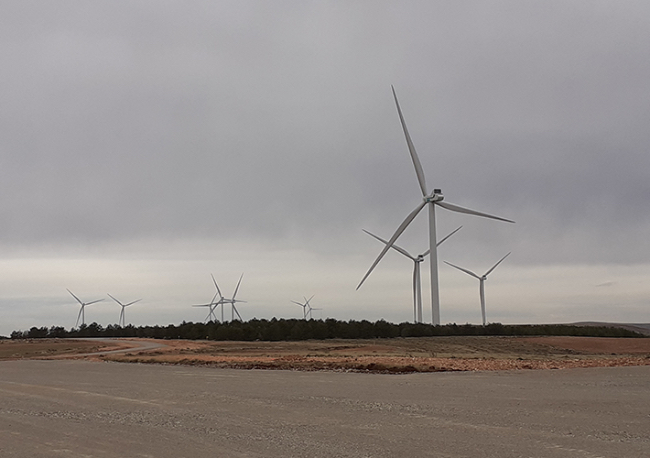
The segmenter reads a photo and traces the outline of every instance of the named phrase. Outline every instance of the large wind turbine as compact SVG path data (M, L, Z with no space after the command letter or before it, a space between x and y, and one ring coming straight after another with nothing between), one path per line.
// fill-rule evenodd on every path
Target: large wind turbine
M121 311L119 319L118 325L122 327L125 327L125 308L140 301L141 299L136 300L126 304L122 304L121 302L111 295L106 294L121 306Z
M82 323L83 326L85 323L85 306L102 301L103 301L103 299L99 299L94 301L84 303L68 289L67 290L77 301L80 305L81 305L76 324L75 325L75 329L78 325L79 320L81 317Z
M440 324L439 284L438 281L438 265L436 243L436 232L435 209L436 205L449 210L513 223L514 221L465 208L443 201L444 197L440 188L435 188L429 193L426 185L424 172L408 131L394 88L391 86L397 109L417 178L423 197L423 201L409 214L386 244L357 287L358 289L390 248L413 220L425 206L429 206L429 231L430 257L431 290L432 302L432 321L435 326Z
M416 257L412 255L407 251L399 246L393 244L391 247L414 262L413 281L414 314L414 323L422 323L422 305L421 284L420 265L424 260L424 258L431 252L428 250ZM438 242L435 246L439 246L450 237L463 227L460 226ZM371 236L387 245L389 243L382 238L364 229L363 231Z
M305 302L301 303L296 301L290 301L302 307L303 309L303 319L307 320L308 308L307 310L308 306L311 310L309 303L314 296L313 295L308 299L305 297L303 297Z
M480 293L480 297L482 317L483 326L487 325L486 324L485 298L484 291L484 283L488 275L511 253L508 253L502 258L483 275L479 276L473 272L445 261L444 262L449 265L468 274L469 275L479 280L480 284L479 289Z

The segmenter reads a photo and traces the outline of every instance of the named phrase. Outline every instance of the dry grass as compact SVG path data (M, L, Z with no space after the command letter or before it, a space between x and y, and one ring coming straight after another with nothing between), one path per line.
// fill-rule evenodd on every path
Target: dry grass
M224 368L303 370L363 371L392 373L448 371L539 369L642 365L650 365L650 339L563 337L433 337L423 338L306 341L294 342L218 342L196 341L164 341L169 346L156 350L102 356L104 360L127 362L197 365Z

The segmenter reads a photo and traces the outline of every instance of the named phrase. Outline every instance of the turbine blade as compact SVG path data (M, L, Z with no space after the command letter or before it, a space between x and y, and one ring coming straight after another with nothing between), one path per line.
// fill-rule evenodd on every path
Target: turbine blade
M376 266L393 244L404 231L411 222L424 207L428 203L424 201L416 207L406 218L397 229L391 238L386 244L372 265L359 284L356 289L358 290Z
M92 301L84 304L84 305L88 305L99 302L103 301L105 299L97 299L99 300Z
M445 241L457 232L463 227L461 226L459 226L459 227L446 236L438 242L437 242L436 246L439 246ZM425 256L427 255L422 255Z
M237 315L238 316L240 321L244 321L243 320L241 316L235 306L233 302L232 306L234 311Z
M417 177L423 196L427 196L427 192L424 172L407 128L399 103L396 94L394 87L391 85L392 90L397 108L400 120L406 139L409 150L415 169Z
M125 307L128 306L132 305L142 300L143 299L140 299L136 300L124 305Z
M507 257L511 254L510 252L507 254L502 258L491 268L484 274L484 277L486 277Z
M411 259L415 261L415 258L409 253L404 249L396 245L392 245L391 247L402 254ZM362 229L364 232L385 244L389 243L387 241L372 233L364 229Z
M219 295L219 297L223 297L221 293L217 283L213 275L211 274L212 279L215 286Z
M295 304L296 304L302 307L304 307L307 305L294 301L290 301L293 302Z
M84 306L83 303L78 314L78 316L75 326L76 328L78 325L78 323L81 317L83 310Z
M438 201L434 203L448 210L463 213L489 218L506 222L514 223L514 221L496 216L476 211L462 207L443 201Z
M241 275L235 290L232 298L234 302L234 300L238 291L241 281L243 277L243 272L242 275Z
M121 302L111 295L107 293L108 296L110 297L116 302L120 305L123 306L123 304Z
M83 305L83 302L68 289L66 287L66 289L79 303Z
M468 274L469 275L480 280L481 278L473 272L467 269L457 266L446 261L442 261L449 265Z

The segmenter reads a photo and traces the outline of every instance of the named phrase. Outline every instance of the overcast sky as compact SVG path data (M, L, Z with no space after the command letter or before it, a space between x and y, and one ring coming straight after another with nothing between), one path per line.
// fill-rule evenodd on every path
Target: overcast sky
M244 272L238 297L248 302L238 309L244 318L302 317L302 309L290 301L313 295L314 318L412 320L411 260L390 252L358 292L354 290L381 248L362 228L387 238L422 199L390 89L394 85L430 188L441 188L449 202L515 220L515 225L437 210L439 236L463 224L463 229L440 248L441 322L480 323L478 281L441 263L444 259L481 274L509 251L513 254L492 273L486 285L488 322L531 323L588 321L650 322L650 128L650 5L643 1L401 1L397 2L211 1L78 1L36 2L17 0L0 3L0 335L35 326L74 326L79 309L66 287L85 300L106 299L86 308L86 322L117 323L120 309L106 294L125 301L144 299L126 310L126 321L138 325L203 321L206 310L190 307L212 299L211 272L229 295ZM427 249L425 214L413 223L398 243L415 254ZM431 320L428 269L423 272L426 322Z

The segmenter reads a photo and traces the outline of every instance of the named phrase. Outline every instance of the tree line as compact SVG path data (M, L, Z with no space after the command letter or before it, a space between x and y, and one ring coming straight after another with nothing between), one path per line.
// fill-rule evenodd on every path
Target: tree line
M106 337L131 337L165 339L178 339L228 341L284 341L338 339L362 339L408 337L453 336L540 336L544 335L561 336L620 337L647 337L642 334L618 327L602 326L582 326L559 324L535 325L506 325L499 323L492 323L485 326L467 324L461 325L454 324L440 325L407 322L396 324L381 320L374 322L363 320L342 321L334 319L319 320L287 319L273 319L268 320L264 319L253 319L249 321L216 322L212 321L204 323L183 322L179 325L155 326L126 326L110 325L103 327L97 323L93 323L68 330L59 326L32 328L26 331L19 330L11 333L11 339Z

